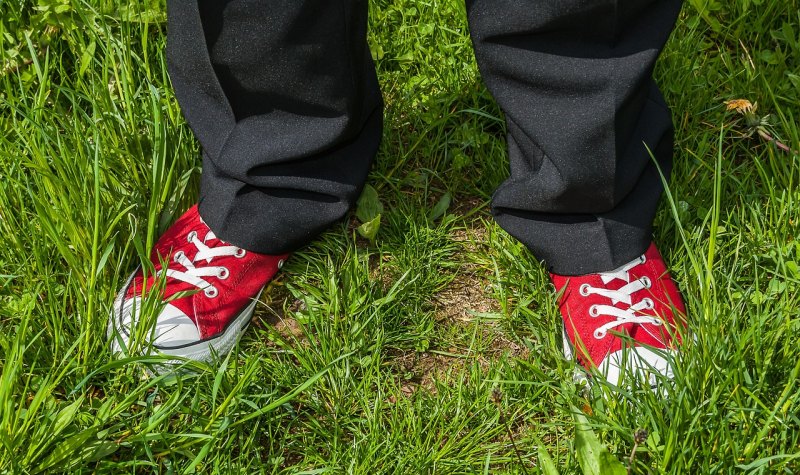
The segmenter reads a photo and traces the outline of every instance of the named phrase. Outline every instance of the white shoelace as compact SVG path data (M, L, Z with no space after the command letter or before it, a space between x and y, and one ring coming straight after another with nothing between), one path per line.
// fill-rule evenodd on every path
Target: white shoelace
M198 267L194 264L204 260L207 265L216 257L233 256L240 258L246 254L246 250L230 245L226 245L211 247L207 246L205 242L216 237L212 231L208 232L202 242L198 237L197 232L191 231L187 237L188 242L194 245L198 251L193 259L189 259L182 250L174 254L173 261L187 269L182 271L169 268L162 270L167 276L199 288L204 291L205 295L210 298L218 296L218 289L203 277L213 277L223 280L228 278L230 274L228 268L221 266L209 266Z
M604 338L609 330L630 323L639 324L648 323L659 325L663 322L660 318L636 314L635 312L654 308L654 302L649 298L645 298L634 304L632 300L632 294L643 289L649 289L653 283L645 276L633 281L631 279L629 271L647 261L644 255L639 258L612 271L599 273L604 285L617 279L625 281L626 285L617 290L612 290L605 288L595 288L588 284L584 284L580 287L579 291L582 296L597 295L611 299L611 305L592 305L589 310L590 315L593 319L602 315L615 317L616 319L598 327L594 332L594 338L599 339ZM619 302L628 305L626 309L615 307Z

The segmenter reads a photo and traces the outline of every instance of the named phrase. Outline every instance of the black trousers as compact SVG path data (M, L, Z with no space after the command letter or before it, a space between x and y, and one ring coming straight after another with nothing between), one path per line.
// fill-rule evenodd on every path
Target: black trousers
M643 253L651 240L652 220L663 188L652 156L668 175L673 148L671 115L652 79L652 68L671 31L680 8L680 0L467 0L470 31L483 80L507 117L510 176L495 193L491 207L498 224L521 241L553 272L574 275L613 269ZM204 149L200 214L220 237L239 246L266 254L297 250L347 213L359 195L382 136L382 98L366 40L367 0L169 0L168 57L171 79L184 114Z

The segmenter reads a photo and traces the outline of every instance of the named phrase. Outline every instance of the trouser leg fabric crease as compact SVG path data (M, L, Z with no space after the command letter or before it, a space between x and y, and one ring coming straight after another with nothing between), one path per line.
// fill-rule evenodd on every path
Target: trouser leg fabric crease
M553 273L575 275L611 270L643 253L651 240L652 222L662 189L658 168L668 177L673 149L671 116L652 78L653 66L669 35L681 6L679 0L466 0L470 31L483 80L506 115L511 172L493 196L492 211L499 224L533 251ZM221 238L247 249L267 253L290 252L309 242L328 226L343 217L359 196L382 135L382 100L366 41L367 2L363 0L193 0L169 0L169 70L179 103L204 150L200 214Z
M614 269L644 253L651 240L651 226L663 187L651 153L667 177L670 171L673 147L671 115L652 79L652 68L672 29L680 9L680 1L668 0L473 0L466 3L477 61L485 83L506 115L511 177L499 187L493 198L492 209L498 224L529 247L554 273L576 275Z
M168 5L168 67L180 108L204 149L199 212L211 229L222 239L249 250L271 254L291 252L317 237L325 228L345 215L359 196L382 136L382 100L366 39L367 2L319 0L169 0Z

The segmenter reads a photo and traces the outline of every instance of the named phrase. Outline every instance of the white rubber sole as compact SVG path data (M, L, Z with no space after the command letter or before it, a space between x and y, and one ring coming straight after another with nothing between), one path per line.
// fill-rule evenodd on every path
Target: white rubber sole
M628 358L615 358L616 355L610 354L598 370L599 375L614 387L618 386L623 374L638 379L640 383L645 383L654 391L664 395L664 383L672 380L672 370L669 362L656 353L645 348L639 347L636 353L629 349ZM592 373L578 363L574 371L573 382L590 387L594 379ZM568 361L576 361L575 349L568 337L566 332L566 328L562 323L563 354Z
M210 362L217 358L226 356L238 342L248 326L259 299L254 298L251 303L240 312L233 321L229 323L223 332L217 336L177 347L161 347L152 345L143 349L138 355L142 356L159 354L179 358L174 361L165 362L165 364L179 364L185 359L203 362ZM124 327L121 323L121 311L125 295L128 287L135 276L135 271L129 278L115 299L114 305L110 317L107 333L112 345L112 351L116 354L122 354L128 356L133 356L128 350L130 339L129 329ZM262 288L256 296L261 296Z

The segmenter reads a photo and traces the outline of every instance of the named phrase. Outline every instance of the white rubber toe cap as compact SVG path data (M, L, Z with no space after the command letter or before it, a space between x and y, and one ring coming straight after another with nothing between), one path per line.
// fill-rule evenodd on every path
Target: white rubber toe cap
M188 316L175 306L167 303L158 316L152 330L150 343L156 348L166 350L194 344L202 339L196 325ZM143 332L147 330L135 328L135 324L138 320L142 303L142 298L137 297L126 300L121 306L116 304L112 315L116 334L112 336L112 352L123 352L122 344L128 348L132 332Z
M611 383L618 387L621 382L630 382L631 376L643 383L647 382L651 387L656 387L665 382L673 379L673 360L677 352L670 350L659 350L655 351L646 347L637 346L632 348L627 348L611 353L603 360L598 368L600 373Z

